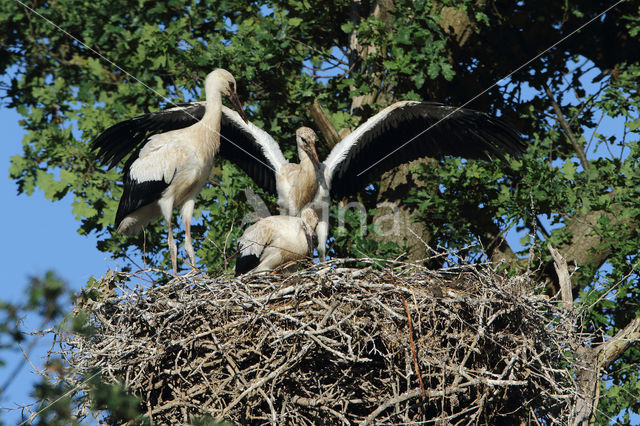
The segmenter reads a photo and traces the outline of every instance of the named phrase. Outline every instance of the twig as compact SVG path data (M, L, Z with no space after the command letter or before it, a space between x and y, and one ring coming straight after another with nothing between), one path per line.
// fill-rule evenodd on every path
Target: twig
M422 392L422 397L426 399L426 393L422 379L418 362L417 358L416 349L413 336L413 329L410 312L405 298L403 294L399 292L407 317L409 333L410 342L415 372L417 376L420 388ZM391 282L396 289L397 289L393 272L390 272Z

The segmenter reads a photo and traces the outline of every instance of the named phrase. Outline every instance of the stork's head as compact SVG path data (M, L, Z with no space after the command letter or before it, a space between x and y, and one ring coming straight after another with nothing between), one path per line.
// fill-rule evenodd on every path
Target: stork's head
M217 69L207 75L205 82L205 90L208 94L213 91L218 91L230 101L233 107L240 115L245 122L247 122L242 106L237 96L236 87L236 82L231 73L223 69Z
M316 226L318 222L318 218L317 214L314 209L313 209L309 207L305 207L301 212L300 215L303 221L304 222L313 230Z
M304 151L315 163L319 163L319 159L316 150L315 146L317 137L315 132L311 129L307 127L299 127L296 132L296 140L298 149Z

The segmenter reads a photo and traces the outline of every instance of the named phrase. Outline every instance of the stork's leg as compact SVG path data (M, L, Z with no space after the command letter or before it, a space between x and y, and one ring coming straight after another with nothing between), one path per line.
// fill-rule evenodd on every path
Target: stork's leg
M326 247L328 235L328 221L319 221L316 226L316 232L318 240L318 252L320 261L326 261Z
M190 199L185 202L182 207L181 212L181 216L183 221L185 225L185 250L187 253L190 260L192 269L195 269L196 267L195 253L193 248L191 236L191 224L194 207L194 200Z
M171 217L167 220L168 228L168 245L171 257L172 266L174 275L177 275L177 247L172 234Z
M177 275L177 247L173 237L172 230L172 224L171 222L173 206L173 199L162 199L158 201L158 202L164 218L167 224L168 230L168 247L170 252L172 264L173 272L174 275Z

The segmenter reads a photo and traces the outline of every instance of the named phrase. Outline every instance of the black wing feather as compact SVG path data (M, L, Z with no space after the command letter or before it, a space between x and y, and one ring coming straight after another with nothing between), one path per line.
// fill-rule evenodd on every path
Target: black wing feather
M460 109L431 102L409 103L392 110L385 119L381 120L360 136L343 160L336 166L332 177L331 188L332 195L339 197L350 195L362 189L383 173L401 164L423 157L439 158L447 155L458 156L470 159L491 159L495 157L505 160L505 154L518 155L525 151L526 146L519 133L503 120L492 115L469 109Z
M253 135L244 128L238 125L223 113L221 119L221 139L219 156L228 160L235 164L249 176L259 187L272 194L276 194L276 177L274 171L267 166L270 163L259 144L256 141Z
M238 254L236 261L235 272L236 277L240 275L244 274L248 272L259 265L259 258L256 254L242 255Z
M102 164L107 164L108 168L112 168L128 154L137 148L152 135L191 126L201 120L205 112L205 103L196 102L180 104L163 110L150 113L117 123L104 131L93 141L91 148L95 151Z
M166 182L164 179L158 180L138 182L130 177L130 168L134 161L138 158L141 146L130 157L124 167L124 175L123 182L124 188L122 197L120 200L116 214L115 223L116 229L124 218L138 209L154 202L161 198L163 192L169 186L171 182Z

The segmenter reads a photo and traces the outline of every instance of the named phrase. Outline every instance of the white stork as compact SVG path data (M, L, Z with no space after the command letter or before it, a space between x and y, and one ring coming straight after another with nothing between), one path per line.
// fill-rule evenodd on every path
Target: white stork
M310 200L319 217L316 229L319 255L324 261L328 234L328 211L331 197L346 197L364 188L383 173L403 163L427 156L437 158L448 155L472 159L490 159L497 157L504 160L507 154L514 155L522 153L526 147L518 132L500 118L470 109L447 106L433 102L399 101L382 110L353 131L334 147L326 159L320 164L314 149L300 143L316 137L310 129L296 133L300 160L298 173L287 173L291 165L284 157L277 143L270 135L227 108L222 109L221 134L225 140L221 145L220 156L228 159L240 167L262 188L277 195L282 214L297 214ZM201 116L206 106L202 103L193 103L164 111L185 126L192 122L193 118ZM128 134L122 133L123 148Z
M124 191L116 213L115 224L118 233L137 236L149 222L160 216L164 216L168 229L168 245L172 261L173 273L177 275L177 249L172 233L172 212L175 207L182 206L180 213L185 225L185 248L192 265L195 269L195 254L191 240L191 223L195 199L205 184L212 168L214 157L220 149L220 127L222 103L222 96L227 97L243 119L245 119L241 104L237 97L235 79L227 70L218 69L207 75L204 86L207 101L200 114L187 126L175 126L172 115L161 111L148 114L118 123L106 130L95 139L91 148L98 151L98 157L111 168L138 145L124 166Z
M313 201L320 187L324 182L324 176L315 146L317 136L313 130L307 127L302 127L296 130L296 139L299 163L290 163L282 157L278 163L272 161L272 164L277 166L276 187L281 215L300 216L301 209Z
M314 210L310 208L304 208L300 213L300 217L296 217L284 215L263 218L246 229L238 241L238 256L236 260L235 276L239 276L246 273L272 270L285 263L302 259L313 255L313 237L318 218Z

